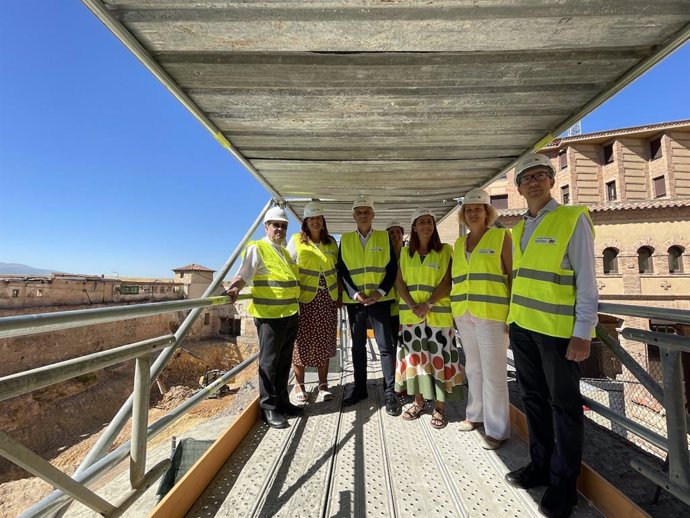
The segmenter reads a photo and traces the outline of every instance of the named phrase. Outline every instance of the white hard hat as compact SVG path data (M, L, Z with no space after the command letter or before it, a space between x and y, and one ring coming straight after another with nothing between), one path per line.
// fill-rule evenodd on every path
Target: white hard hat
M386 226L386 230L388 230L395 227L400 227L404 232L404 227L400 221L396 220L393 220L389 222L390 223Z
M357 197L353 204L353 211L359 207L370 207L374 211L374 204L372 196L362 195Z
M463 204L480 204L491 205L490 196L485 190L479 188L475 188L466 193L463 199Z
M288 222L288 218L286 213L284 209L278 206L274 206L267 211L263 219L263 222L266 223L270 221L281 221Z
M323 210L321 206L318 202L310 202L305 205L303 213L303 218L323 216Z
M434 220L434 222L436 221L434 215L429 209L420 207L415 210L412 215L411 218L410 222L411 226L415 224L414 223L418 218L422 216L427 215L431 216Z
M515 182L518 186L519 177L526 171L539 166L548 168L553 176L554 172L554 169L548 157L542 154L528 154L517 161L515 168Z

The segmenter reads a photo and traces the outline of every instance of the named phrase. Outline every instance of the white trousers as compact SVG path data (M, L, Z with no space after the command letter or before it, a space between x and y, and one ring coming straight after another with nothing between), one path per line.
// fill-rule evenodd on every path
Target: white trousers
M510 433L509 400L507 382L507 351L509 340L505 323L473 317L468 310L462 317L456 317L455 321L466 358L465 368L469 387L468 402L466 410L466 419L472 422L484 422L485 434L497 440L509 439Z

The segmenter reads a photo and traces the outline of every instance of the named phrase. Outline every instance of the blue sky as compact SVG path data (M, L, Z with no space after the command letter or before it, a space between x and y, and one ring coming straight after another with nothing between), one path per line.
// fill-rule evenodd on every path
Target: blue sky
M171 277L170 269L193 262L219 269L268 198L268 193L254 180L80 2L4 1L0 27L0 260L75 273L159 277ZM690 118L690 107L685 90L690 73L690 45L686 45L583 121L583 132Z

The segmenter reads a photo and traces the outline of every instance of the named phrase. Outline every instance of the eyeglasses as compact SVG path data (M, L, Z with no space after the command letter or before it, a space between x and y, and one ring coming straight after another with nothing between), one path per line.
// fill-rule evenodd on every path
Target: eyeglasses
M276 229L282 230L286 230L288 227L288 223L282 222L270 222L269 225Z
M519 177L518 182L519 185L524 185L529 183L533 181L537 181L538 182L543 180L550 176L550 173L545 171L541 171L536 173L523 175Z

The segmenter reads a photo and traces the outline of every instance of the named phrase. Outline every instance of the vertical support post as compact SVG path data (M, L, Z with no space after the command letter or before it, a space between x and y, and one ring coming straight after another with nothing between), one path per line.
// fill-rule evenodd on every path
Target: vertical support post
M666 411L668 445L669 479L680 487L690 490L690 458L688 452L686 413L682 388L682 381L683 377L681 361L681 352L662 348L663 385L664 389L664 404Z
M130 484L132 488L138 488L144 478L147 450L147 437L148 415L150 396L150 359L149 354L136 359L133 396L132 425L132 431L130 457Z

